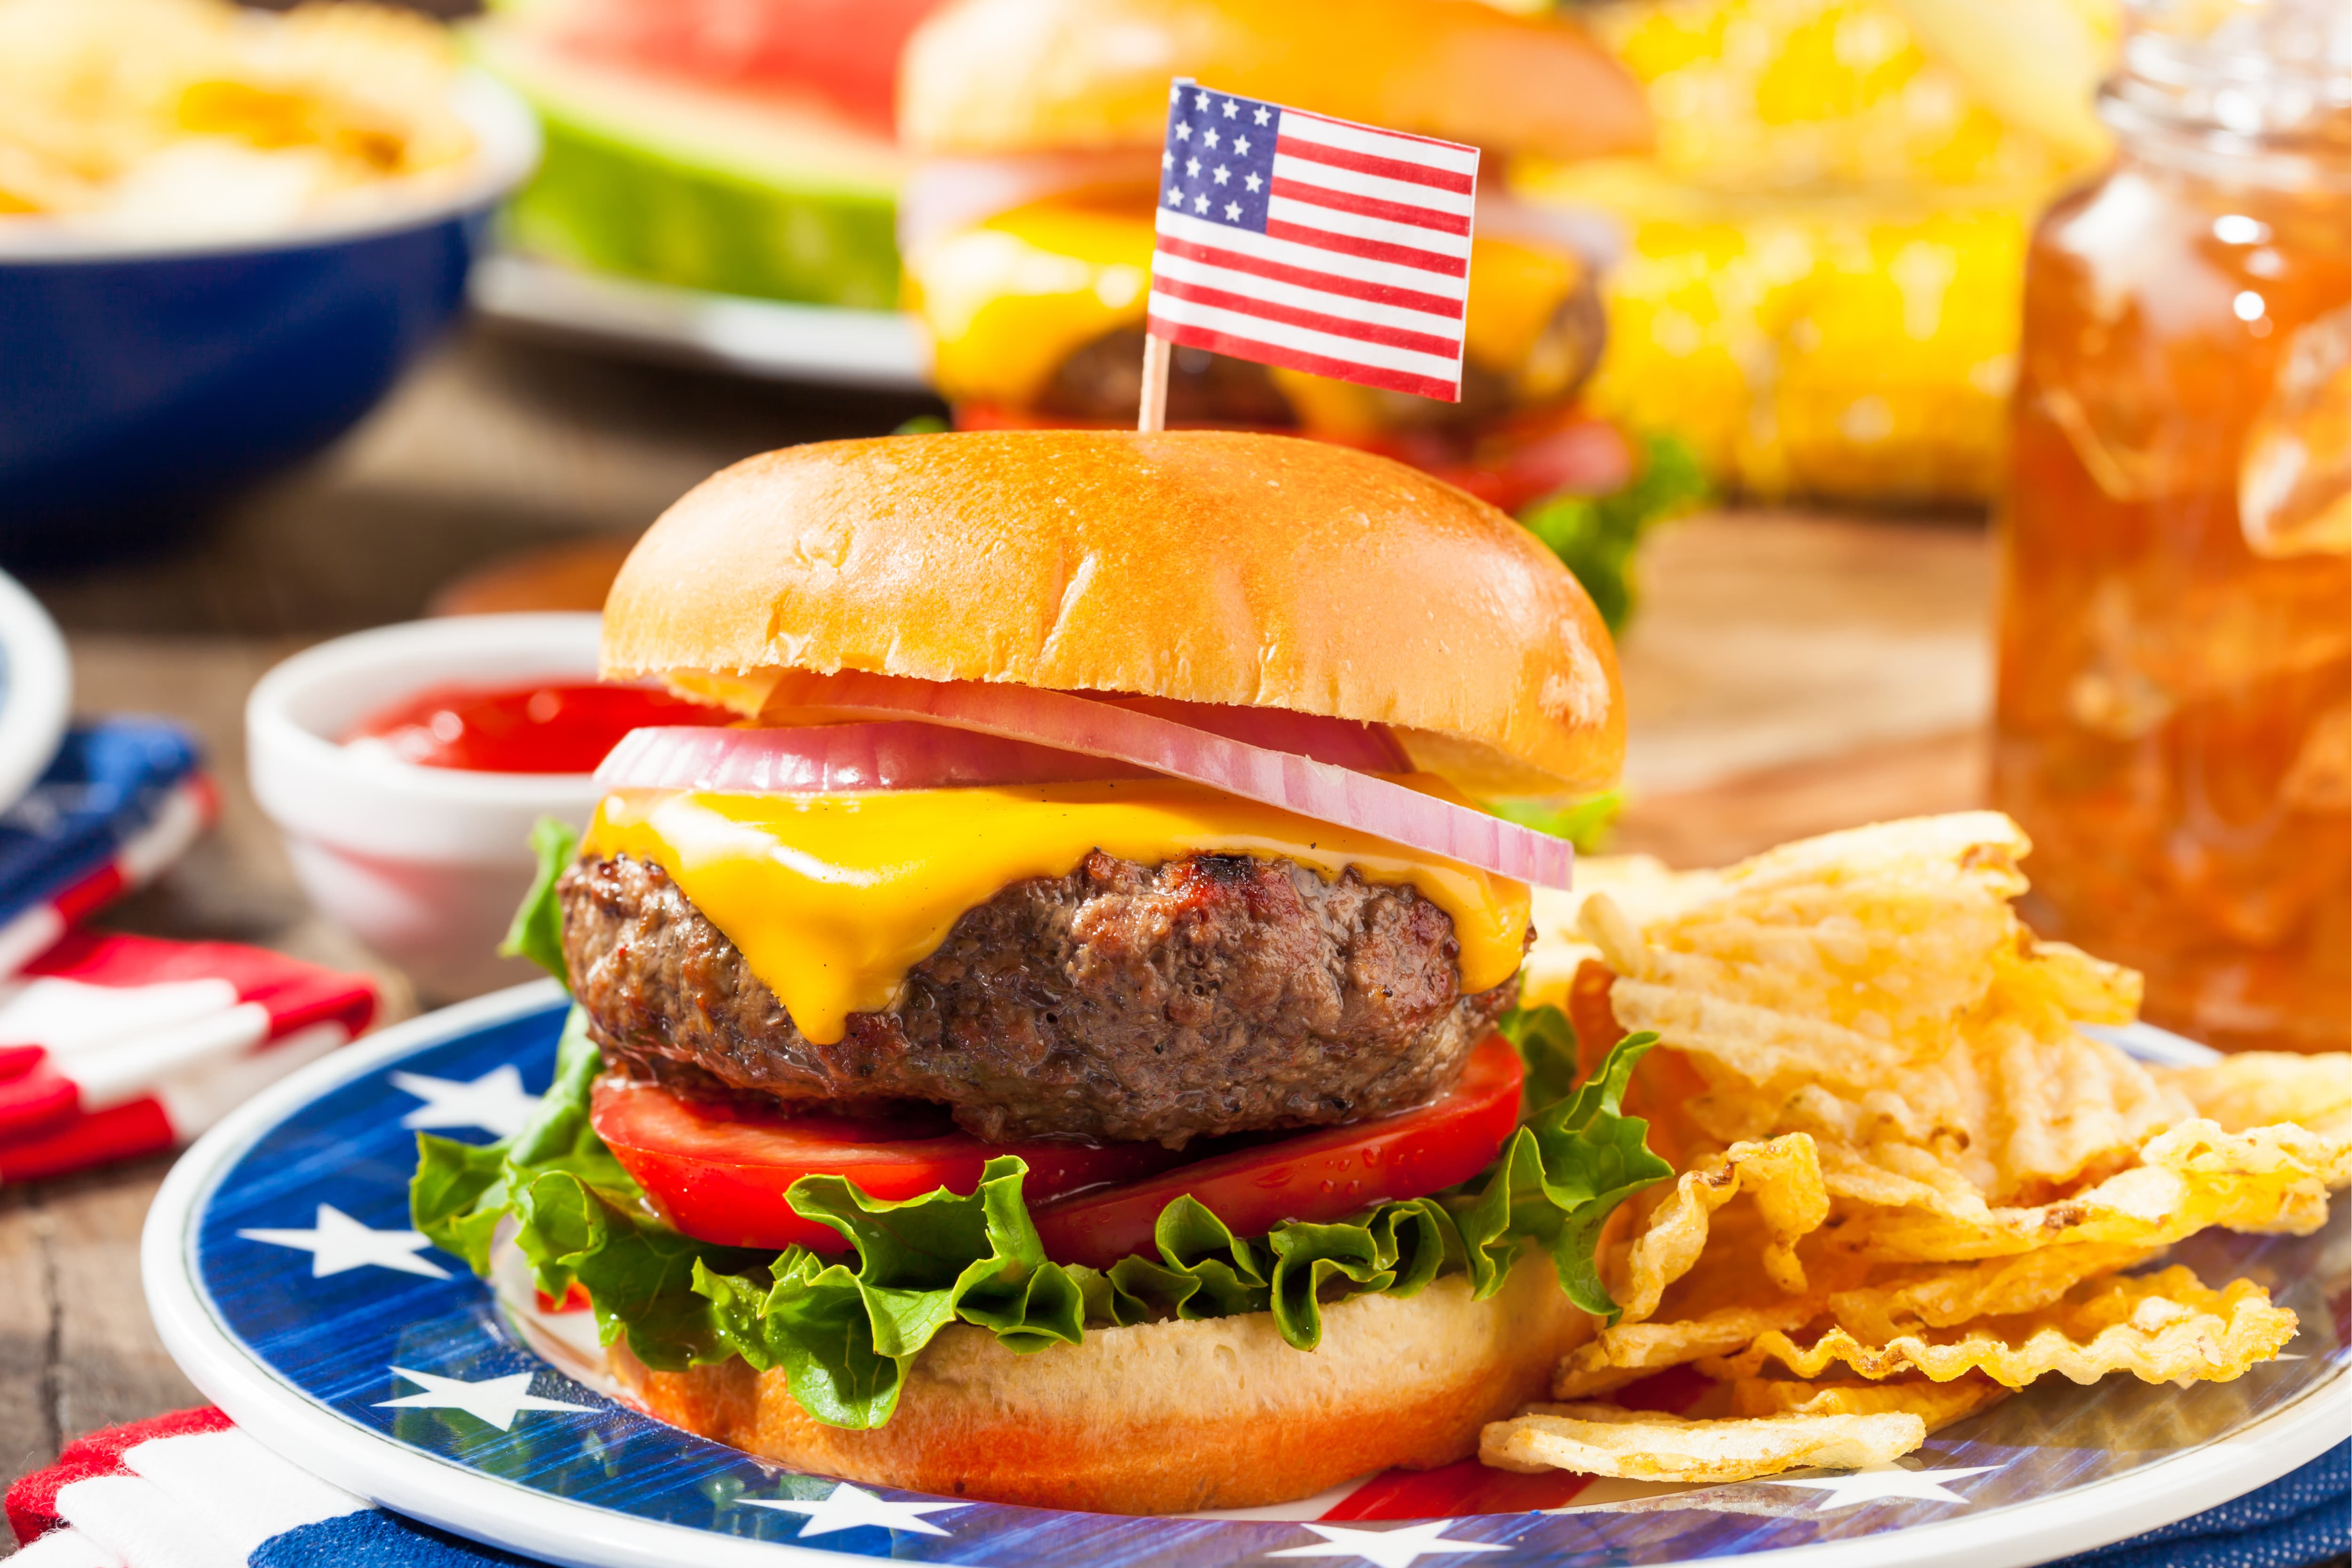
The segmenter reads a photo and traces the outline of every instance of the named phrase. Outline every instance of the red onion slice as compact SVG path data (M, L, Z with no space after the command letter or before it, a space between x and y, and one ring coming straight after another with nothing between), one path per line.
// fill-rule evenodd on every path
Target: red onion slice
M1046 746L924 721L897 721L783 728L648 727L631 731L606 757L595 774L608 787L636 787L750 794L803 794L1034 784L1152 776L1147 769Z
M1089 701L1107 703L1264 749L1294 753L1358 772L1393 773L1411 771L1410 757L1384 726L1276 709L1201 703L1151 697L1072 693Z
M1567 842L1368 773L1181 723L1133 705L1011 684L971 682L939 683L846 671L831 677L796 673L784 678L770 699L771 710L801 707L835 713L891 715L1112 761L1184 779L1518 880L1560 889L1570 888L1574 851ZM678 773L649 769L626 741L599 770L598 779L609 786L697 787L661 782ZM719 730L708 733L729 738L791 734L790 731Z

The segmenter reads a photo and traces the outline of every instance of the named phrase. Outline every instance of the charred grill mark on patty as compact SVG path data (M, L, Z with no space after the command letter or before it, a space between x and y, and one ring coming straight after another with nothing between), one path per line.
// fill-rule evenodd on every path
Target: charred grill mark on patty
M1055 1134L1181 1143L1200 1135L1332 1124L1419 1104L1452 1085L1470 1050L1517 995L1517 980L1471 996L1459 994L1458 946L1449 915L1408 886L1369 885L1351 870L1332 881L1293 861L1200 854L1150 867L1096 853L1068 877L1019 881L962 915L937 952L914 967L889 1011L852 1015L845 1038L823 1047L804 1039L773 994L658 866L625 856L581 858L561 879L567 963L596 1040L617 1068L682 1087L846 1104L916 1100L950 1105L960 1126L992 1142Z

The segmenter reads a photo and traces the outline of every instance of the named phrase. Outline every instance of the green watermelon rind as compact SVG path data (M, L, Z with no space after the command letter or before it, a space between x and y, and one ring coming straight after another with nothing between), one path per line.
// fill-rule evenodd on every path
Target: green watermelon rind
M509 49L478 47L476 56L525 96L541 117L544 148L541 168L506 209L507 237L519 247L587 268L701 290L859 309L895 309L900 292L894 195L889 186L825 170L693 148L656 127L631 126L614 115L583 111L540 82Z

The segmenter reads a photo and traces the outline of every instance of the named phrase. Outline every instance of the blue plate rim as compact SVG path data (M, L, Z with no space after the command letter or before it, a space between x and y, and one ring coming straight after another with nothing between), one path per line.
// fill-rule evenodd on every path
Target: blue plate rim
M383 1507L472 1539L571 1568L673 1568L688 1544L704 1568L759 1568L778 1563L837 1564L860 1555L788 1542L751 1541L626 1515L545 1493L398 1443L344 1416L285 1380L231 1333L210 1310L197 1273L195 1248L205 1203L231 1165L265 1133L316 1098L411 1054L560 1002L562 987L543 979L424 1015L334 1052L257 1096L201 1139L172 1169L151 1208L141 1241L141 1268L151 1313L167 1351L199 1390L257 1440L313 1474ZM1865 1536L1744 1554L1738 1561L1807 1568L2020 1568L2114 1542L2212 1508L2277 1479L2340 1443L2352 1418L2352 1368L2341 1364L2273 1412L2226 1437L2034 1500Z

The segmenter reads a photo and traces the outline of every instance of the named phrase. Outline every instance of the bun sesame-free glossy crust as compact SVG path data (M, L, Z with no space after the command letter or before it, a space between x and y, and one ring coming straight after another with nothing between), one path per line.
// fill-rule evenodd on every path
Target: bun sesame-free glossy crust
M1223 432L1017 431L914 436L813 444L752 458L706 480L670 509L634 549L604 605L603 666L607 678L660 677L757 713L774 672L859 670L934 680L982 680L1289 710L1394 726L1416 763L1475 795L1556 797L1612 781L1623 755L1623 710L1613 647L1589 598L1554 555L1502 511L1402 464L1347 448L1290 437Z
M1647 150L1654 129L1641 88L1570 22L1509 16L1475 0L957 0L927 20L910 39L900 68L899 139L918 152L961 156L1160 144L1171 77L1192 76L1205 87L1391 129L1517 153L1570 158Z
M880 1427L856 1432L817 1424L793 1401L782 1369L758 1373L740 1360L675 1373L624 1366L623 1376L653 1415L799 1470L937 1494L1064 1510L1145 1514L1259 1506L1313 1495L1348 1479L1392 1468L1429 1468L1472 1457L1481 1426L1544 1396L1555 1361L1591 1333L1592 1321L1566 1300L1547 1257L1528 1252L1494 1299L1475 1302L1463 1276L1445 1277L1409 1299L1372 1294L1325 1308L1321 1346L1303 1352L1281 1340L1268 1313L1088 1331L1082 1343L1015 1355L984 1330L959 1324L944 1329L911 1366L897 1412Z

